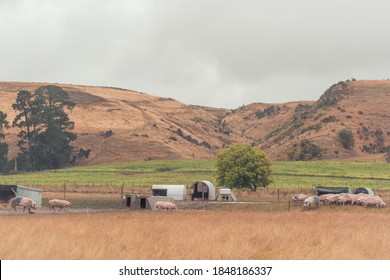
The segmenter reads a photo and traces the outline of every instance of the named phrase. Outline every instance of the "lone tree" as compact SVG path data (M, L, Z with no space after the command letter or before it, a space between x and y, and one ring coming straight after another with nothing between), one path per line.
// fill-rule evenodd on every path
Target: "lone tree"
M21 151L17 157L22 161L27 161L27 168L33 170L54 169L62 167L72 162L74 152L74 148L69 144L77 138L76 133L71 132L74 128L74 122L70 121L68 115L64 110L72 110L76 104L70 98L67 92L60 87L52 85L39 87L34 93L24 90L18 92L16 100L12 107L17 113L13 122L13 126L20 128L18 145Z
M0 173L4 173L7 172L8 154L8 144L4 142L1 141L5 139L4 128L9 128L9 124L6 118L7 118L7 114L6 114L1 111L0 112Z
M266 156L264 152L257 148L247 144L232 144L217 155L217 165L216 178L219 185L228 187L245 188L249 188L256 192L257 187L265 187L272 182L271 175L272 172L271 167L271 161Z

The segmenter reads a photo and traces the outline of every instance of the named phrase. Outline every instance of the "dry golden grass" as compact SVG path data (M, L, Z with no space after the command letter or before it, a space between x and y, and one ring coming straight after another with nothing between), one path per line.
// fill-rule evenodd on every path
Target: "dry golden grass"
M380 209L366 209L358 208L357 210L336 212L325 209L303 212L298 208L290 212L278 212L240 211L232 212L210 211L178 211L174 212L128 211L105 213L92 213L2 216L0 220L0 234L3 238L0 247L0 259L131 259L143 260L152 259L277 259L390 259L390 215Z

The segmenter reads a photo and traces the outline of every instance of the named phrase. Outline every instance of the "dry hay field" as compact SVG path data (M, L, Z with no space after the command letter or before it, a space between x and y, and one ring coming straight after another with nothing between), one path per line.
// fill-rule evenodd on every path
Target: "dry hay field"
M0 234L3 238L0 247L0 259L7 260L18 259L39 260L64 259L118 260L122 259L143 260L194 260L198 259L213 260L249 259L300 260L314 259L325 260L331 259L365 260L390 259L390 213L385 209L365 209L361 207L334 208L326 207L311 211L303 212L299 206L287 211L258 211L255 207L238 209L233 211L187 210L179 210L175 212L138 210L134 211L118 210L111 212L92 212L37 215L3 215L0 220Z

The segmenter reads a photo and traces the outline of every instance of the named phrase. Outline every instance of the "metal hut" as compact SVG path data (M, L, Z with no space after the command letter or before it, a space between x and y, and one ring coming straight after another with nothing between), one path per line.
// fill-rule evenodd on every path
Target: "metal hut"
M172 197L157 196L149 196L133 194L125 194L123 198L123 202L126 207L132 210L143 210L141 209L155 210L155 205L157 201L168 201L174 203L174 201Z
M17 187L16 196L19 197L27 197L35 201L36 203L36 207L42 207L42 189L38 189L32 188L27 187L18 185Z
M11 198L16 197L26 197L31 199L35 201L36 203L36 207L42 207L42 190L40 189L31 188L19 185L0 185L0 201L4 202L8 202Z
M360 187L362 188L356 188L354 192L355 194L364 193L370 195L374 195L374 191L370 188L366 188Z
M216 191L214 186L211 182L207 181L197 181L192 184L190 188L191 198L191 200L215 200L216 198Z
M0 202L9 202L10 199L14 197L15 197L16 189L17 189L17 185L0 185Z
M172 200L186 200L187 198L187 190L185 185L153 185L152 188L152 195L155 196L170 197L174 199Z
M219 191L219 193L216 200L224 202L225 201L229 202L233 202L237 201L237 199L235 195L230 188L221 188Z
M314 194L318 196L325 194L335 194L348 193L352 193L352 191L347 187L330 187L318 186L314 188Z

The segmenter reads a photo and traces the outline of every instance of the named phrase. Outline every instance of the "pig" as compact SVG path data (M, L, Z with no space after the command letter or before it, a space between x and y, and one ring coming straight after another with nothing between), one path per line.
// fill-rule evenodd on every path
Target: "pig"
M171 210L176 210L176 205L170 202L164 201L157 201L155 205L155 208L158 209L164 209L169 210L173 211Z
M303 203L305 199L309 197L308 195L304 194L295 194L292 196L292 200L294 203L294 205L296 205L300 202Z
M322 202L324 204L330 204L330 200L332 196L333 198L334 194L324 194L319 196L320 200L320 202Z
M385 207L386 205L385 203L380 197L376 196L368 196L370 197L366 197L363 202L363 206L367 207L371 206L375 206L377 208L381 207Z
M303 204L304 210L312 209L313 207L318 208L318 207L320 203L320 198L317 196L311 196L305 199Z
M71 205L71 203L69 201L57 199L53 199L49 201L49 206L50 210L55 210L55 207L59 207L60 209L58 210L67 210L65 209Z
M339 195L337 200L337 204L340 204L345 205L345 203L351 203L352 205L352 197L351 199L350 194L349 194L344 193Z
M10 200L11 207L17 212L16 207L17 206L23 206L23 212L25 212L26 208L28 209L28 213L30 214L34 214L35 213L31 211L31 208L36 209L36 202L29 198L25 197L15 197Z

